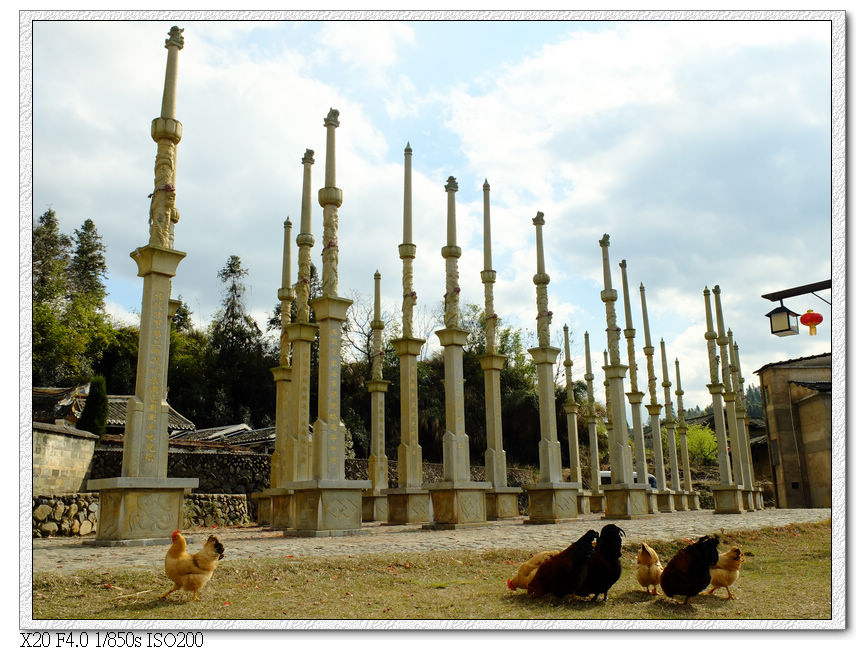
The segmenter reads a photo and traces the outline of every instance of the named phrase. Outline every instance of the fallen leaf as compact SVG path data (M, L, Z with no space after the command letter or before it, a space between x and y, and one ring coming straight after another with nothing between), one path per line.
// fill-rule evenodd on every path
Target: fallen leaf
M294 555L284 555L286 556L282 556L285 558L294 558Z
M223 606L228 606L232 604L231 601L225 601L223 604Z

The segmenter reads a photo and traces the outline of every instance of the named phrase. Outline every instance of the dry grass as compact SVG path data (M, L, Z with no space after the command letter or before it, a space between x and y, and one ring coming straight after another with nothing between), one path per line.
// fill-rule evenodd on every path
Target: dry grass
M639 541L625 545L622 578L612 587L607 602L593 602L572 598L529 598L524 591L511 592L504 583L536 549L513 549L476 552L439 552L323 557L286 557L275 559L246 559L222 563L196 603L188 592L176 592L166 600L156 600L170 585L159 566L151 570L85 571L73 577L49 572L34 575L34 619L341 619L725 619L825 619L831 617L830 579L831 575L830 524L826 522L721 534L721 552L736 544L745 551L746 561L734 589L735 600L726 600L723 588L712 596L698 595L687 606L663 596L652 597L641 590L635 578L635 554ZM647 541L657 549L663 563L684 543Z

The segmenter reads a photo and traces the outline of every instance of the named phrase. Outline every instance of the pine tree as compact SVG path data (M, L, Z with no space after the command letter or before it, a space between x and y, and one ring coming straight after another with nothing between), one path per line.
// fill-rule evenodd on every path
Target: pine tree
M96 376L91 379L89 393L83 410L77 424L77 428L86 431L96 434L101 438L105 434L108 412L109 412L105 378L101 376Z
M69 287L73 294L86 296L93 308L100 310L104 308L104 300L106 293L104 280L107 275L107 267L104 247L92 219L86 219L81 228L74 231L75 245L75 250L69 265Z
M56 213L50 208L38 218L38 225L33 230L33 255L32 259L33 267L33 297L34 303L55 303L65 298L67 281L66 272L70 257L71 239L66 235L60 232Z

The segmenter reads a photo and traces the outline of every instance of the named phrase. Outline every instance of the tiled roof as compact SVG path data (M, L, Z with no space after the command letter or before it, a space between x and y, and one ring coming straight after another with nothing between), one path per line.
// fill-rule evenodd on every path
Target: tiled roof
M825 392L832 393L832 385L831 381L815 381L811 382L803 381L795 381L791 382L803 387L820 392Z
M240 446L246 446L269 441L275 441L276 435L276 427L268 427L244 432L232 436L227 440L231 445Z
M250 427L244 423L236 424L197 430L185 431L171 437L175 440L185 440L216 441L230 438L232 435L245 432L250 431Z
M56 433L83 438L96 439L99 437L92 433L69 426L59 425L34 421L32 426L34 431L44 431L52 433Z
M831 352L819 354L770 363L763 366L759 369L755 370L753 374L758 374L767 368L784 365L809 360L816 359L822 357L831 357Z
M32 402L33 420L52 423L56 420L71 417L74 421L79 418L84 407L89 391L90 383L71 387L32 387Z
M109 412L107 422L108 425L125 427L127 405L131 396L127 395L108 395L108 402ZM177 412L174 408L169 405L168 424L169 431L184 430L195 430L195 424Z

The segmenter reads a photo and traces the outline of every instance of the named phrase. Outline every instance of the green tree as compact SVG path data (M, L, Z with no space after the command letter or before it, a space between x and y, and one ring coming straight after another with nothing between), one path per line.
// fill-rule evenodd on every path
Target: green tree
M698 465L708 465L717 463L718 453L717 440L713 431L708 427L704 425L689 425L686 434L689 458L692 463Z
M75 248L68 270L70 292L76 296L85 296L94 309L103 309L106 292L104 281L107 276L107 267L104 246L92 220L87 218L80 228L74 231Z
M34 303L50 304L53 308L66 297L67 279L66 273L71 251L71 238L60 232L58 220L54 211L50 208L38 218L38 225L33 229L32 252L33 294Z
M108 415L109 411L105 378L97 375L91 379L88 396L84 408L76 426L79 429L93 433L101 438L105 434Z
M750 384L745 391L745 404L748 416L752 418L757 418L761 419L764 417L763 412L762 396L759 388Z
M272 422L274 387L270 369L278 364L278 350L267 343L260 328L246 310L244 277L248 274L238 256L232 254L217 275L224 285L222 307L209 327L205 375L201 379L207 382L207 396L213 406L199 417L199 427L243 422L254 428L269 426Z

